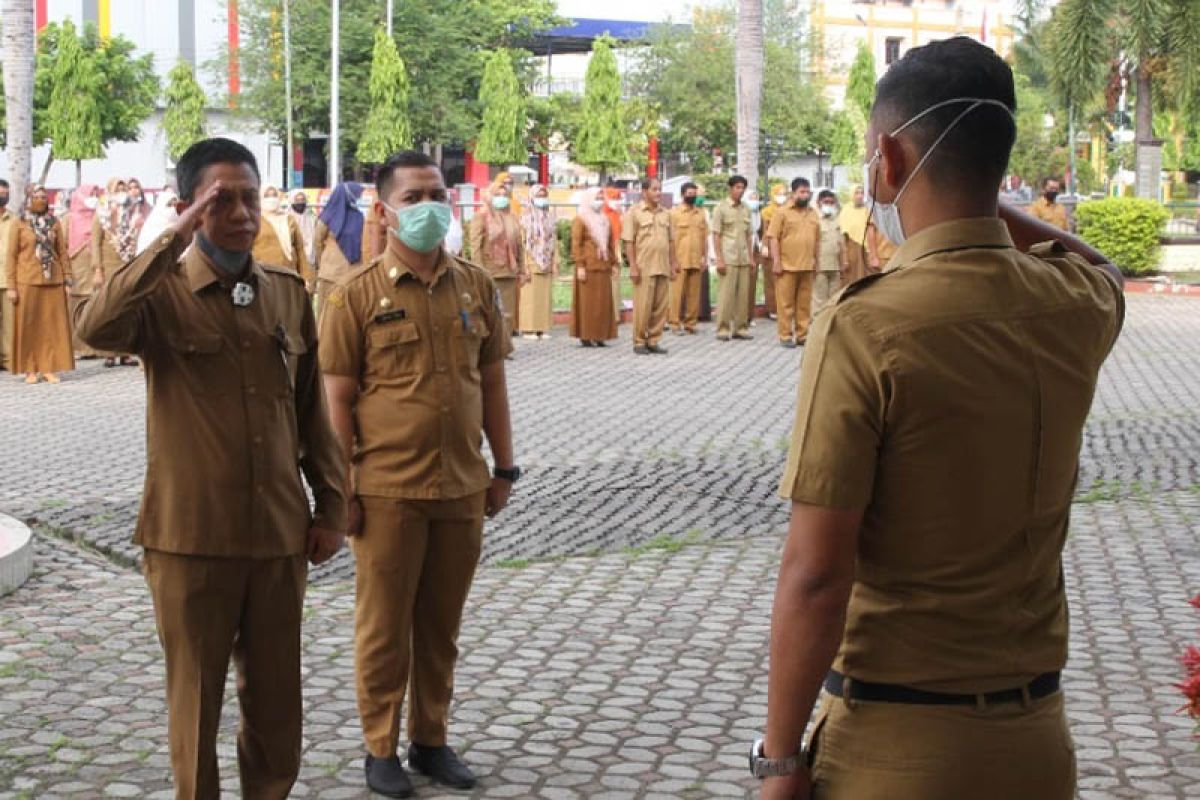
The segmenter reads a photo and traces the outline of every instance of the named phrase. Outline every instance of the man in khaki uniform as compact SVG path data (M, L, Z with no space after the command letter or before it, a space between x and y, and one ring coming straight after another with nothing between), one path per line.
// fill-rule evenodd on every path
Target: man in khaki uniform
M12 352L13 330L13 311L7 288L7 272L5 265L7 250L7 239L13 216L7 207L9 202L9 185L7 181L0 179L0 368L11 369L9 360Z
M446 188L436 162L422 152L406 151L393 156L378 173L378 217L389 230L386 252L352 274L330 293L321 324L321 356L334 424L352 468L350 535L356 559L355 655L358 703L367 753L365 768L369 788L386 796L408 797L413 788L397 753L403 699L408 692L408 765L439 782L461 790L474 786L475 778L446 742L461 617L481 551L484 518L502 510L520 470L514 468L504 360L511 347L495 282L484 269L449 254L442 245L452 219ZM497 464L491 475L480 448L485 434Z
M746 179L738 174L728 180L729 196L721 201L715 210L712 219L713 243L717 261L717 272L721 276L718 312L717 339L723 341L754 338L749 334L749 299L753 246L752 210L743 199L748 184Z
M992 50L964 36L912 49L879 82L868 132L870 189L881 225L903 240L889 270L849 286L816 324L801 369L798 407L782 494L794 503L773 610L766 737L753 747L752 770L765 780L761 797L833 800L1068 800L1074 797L1075 766L1059 682L1067 657L1068 617L1061 565L1083 432L1101 366L1121 329L1124 306L1119 274L1081 240L998 204L996 193L1016 135L1012 71ZM799 745L821 685L825 690L806 750Z
M242 720L237 742L243 798L286 798L299 770L301 739L300 629L308 560L317 565L334 555L342 544L345 516L343 463L325 403L316 351L316 324L302 280L289 270L254 263L250 254L259 223L259 179L254 156L241 145L223 138L198 141L181 156L176 171L183 211L177 223L137 258L114 272L78 310L79 338L100 350L137 353L145 367L148 390L147 477L135 540L144 549L144 567L166 660L169 744L177 798L216 798L220 792L215 745L230 655L236 664ZM301 470L316 499L315 517L310 511Z
M1067 211L1065 207L1057 203L1057 198L1061 190L1061 183L1056 178L1046 178L1043 182L1043 193L1030 207L1031 214L1038 219L1064 231L1070 230Z
M622 238L625 243L631 279L635 285L633 331L634 352L638 354L666 354L667 350L659 344L667 319L669 296L669 283L679 271L672 238L669 212L659 204L661 196L661 182L654 178L642 180L642 200L627 212L622 229Z
M848 271L847 258L837 215L838 211L836 196L831 190L822 190L818 196L818 211L820 215L820 241L817 270L815 275L812 296L811 317L815 318L829 303L841 286Z
M677 334L696 334L699 319L701 282L703 278L708 246L708 222L704 211L697 207L698 189L696 184L688 182L681 189L683 204L670 210L670 219L675 251L680 269L670 283L670 313L669 322Z
M774 213L767 235L769 251L772 255L776 286L778 315L777 328L781 346L794 348L805 343L811 317L812 292L820 249L820 230L818 213L810 207L811 189L808 179L797 178L792 181L792 203Z

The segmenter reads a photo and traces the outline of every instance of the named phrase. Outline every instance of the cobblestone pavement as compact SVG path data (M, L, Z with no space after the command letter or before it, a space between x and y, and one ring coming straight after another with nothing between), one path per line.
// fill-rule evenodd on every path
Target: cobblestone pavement
M562 335L546 343L521 342L510 372L520 459L530 471L505 518L489 528L486 558L467 610L452 736L483 775L479 797L738 797L753 787L744 777L746 744L763 725L768 615L786 509L773 496L794 401L797 355L774 346L769 328L760 322L754 342L717 345L709 336L667 339L670 357L634 357L626 344L608 351L577 350ZM146 592L128 544L143 468L141 381L136 370L104 370L91 363L57 387L27 387L0 375L0 508L37 524L38 570L28 585L0 602L0 797L170 796L161 664ZM1175 689L1183 643L1200 638L1197 614L1185 602L1200 586L1200 438L1196 398L1200 384L1200 305L1193 299L1131 296L1126 334L1106 369L1085 439L1081 486L1064 566L1073 612L1072 653L1065 684L1080 770L1080 799L1200 797L1200 763ZM353 699L351 564L345 556L313 576L305 624L306 745L298 797L362 797L360 734ZM222 770L231 795L237 795L233 744L237 707L230 697L222 727ZM439 796L421 784L420 797Z

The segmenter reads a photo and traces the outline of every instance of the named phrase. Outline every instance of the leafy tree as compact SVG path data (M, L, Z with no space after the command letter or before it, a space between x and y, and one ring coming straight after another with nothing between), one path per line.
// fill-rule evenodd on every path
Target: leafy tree
M394 40L386 35L386 29L380 28L376 33L369 88L371 107L357 150L357 157L360 162L380 164L395 152L412 146L412 139L408 116L408 76Z
M608 169L625 165L629 159L629 136L623 120L621 98L621 79L613 49L615 43L611 37L601 36L595 40L592 54L585 77L585 90L582 103L580 128L576 143L576 158L581 164L600 169L602 181Z
M1029 78L1020 72L1014 73L1017 108L1017 137L1010 160L1009 171L1021 177L1025 182L1036 186L1046 176L1063 176L1068 166L1068 152L1064 143L1066 138L1056 126L1047 127L1046 118L1049 113L1049 106L1045 94L1034 89Z
M527 159L525 140L527 121L523 91L517 80L511 55L506 49L493 51L484 69L478 99L483 112L482 128L474 149L475 158L490 164L523 164Z
M866 161L865 140L868 123L857 104L847 103L846 107L837 113L834 123L834 128L830 150L832 163L836 165L849 167L853 170ZM858 180L857 173L853 173L854 180Z
M875 97L876 77L876 66L873 53L865 42L860 42L849 72L846 93L846 103L855 105L861 112L864 118L869 120Z
M164 93L165 107L163 123L168 145L168 156L176 162L190 146L206 136L205 94L196 80L191 64L181 59L168 75L168 84Z
M57 56L51 68L52 88L46 114L47 131L53 158L76 161L76 184L81 183L81 161L102 157L103 153L100 113L100 98L103 88L93 57L82 49L74 24L69 20L62 25Z

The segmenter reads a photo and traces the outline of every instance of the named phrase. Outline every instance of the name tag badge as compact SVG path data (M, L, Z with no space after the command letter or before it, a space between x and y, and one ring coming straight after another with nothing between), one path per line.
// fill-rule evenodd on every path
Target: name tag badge
M374 317L375 324L384 324L390 322L406 319L407 315L405 309L397 309L392 311L379 314Z

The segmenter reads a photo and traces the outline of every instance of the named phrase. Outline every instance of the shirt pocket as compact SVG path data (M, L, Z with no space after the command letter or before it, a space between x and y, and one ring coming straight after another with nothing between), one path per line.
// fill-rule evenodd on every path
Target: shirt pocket
M212 396L229 394L234 387L241 385L237 373L230 370L222 358L223 341L219 333L177 332L168 335L167 341L173 355L173 359L193 395Z
M478 370L480 357L483 344L490 334L490 330L483 316L474 312L455 321L454 328L458 345L458 353L461 365L472 373Z
M283 334L276 337L274 342L278 355L275 361L277 365L272 372L281 376L282 383L276 386L278 396L289 396L295 394L300 359L308 352L308 347L301 337L290 334Z
M371 331L368 335L368 346L365 365L367 373L379 376L410 375L419 371L421 363L420 354L420 332L415 322L407 321L382 326Z

